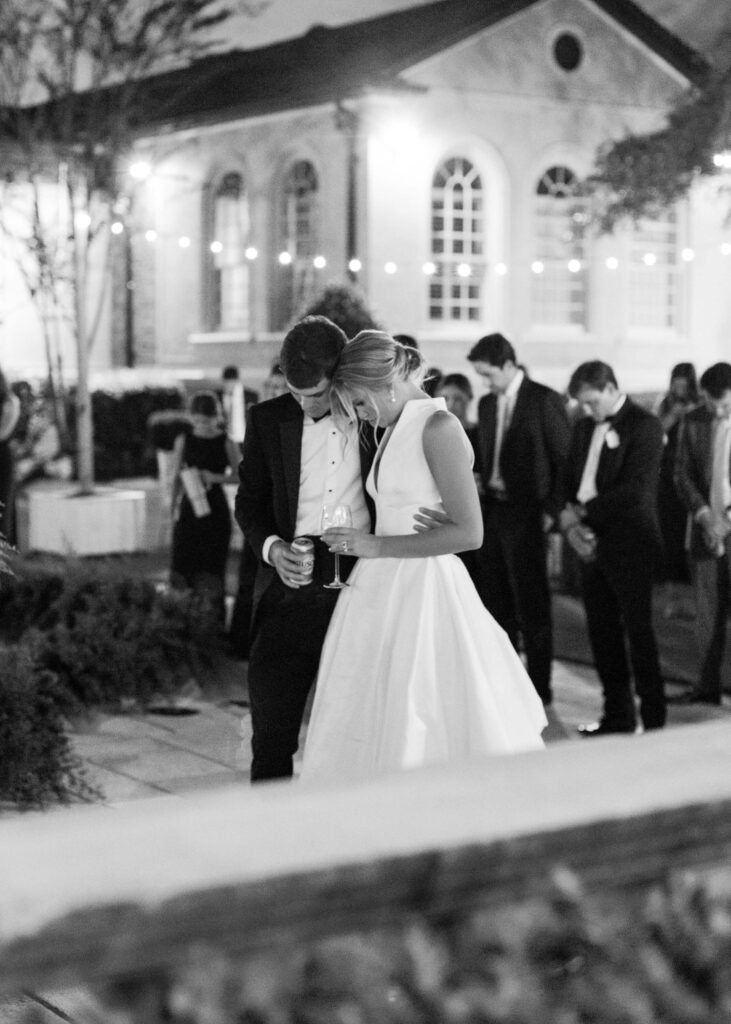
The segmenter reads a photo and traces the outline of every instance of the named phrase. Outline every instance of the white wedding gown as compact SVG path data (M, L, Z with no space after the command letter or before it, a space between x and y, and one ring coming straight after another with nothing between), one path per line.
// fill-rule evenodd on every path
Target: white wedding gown
M486 610L461 560L452 554L432 557L360 559L337 602L322 651L312 712L306 738L301 778L306 781L356 779L437 763L453 763L484 756L543 748L541 732L547 723L543 706L507 635ZM366 486L376 502L376 534L399 535L414 533L414 515L420 507L439 507L441 499L423 453L422 434L426 420L438 409L445 409L444 399L418 399L407 402L379 460L378 454Z

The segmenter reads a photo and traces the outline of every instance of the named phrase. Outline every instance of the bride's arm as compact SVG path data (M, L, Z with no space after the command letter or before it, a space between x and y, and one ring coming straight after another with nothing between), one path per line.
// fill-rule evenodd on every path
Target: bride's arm
M382 557L406 558L431 556L470 550L479 547L482 541L483 529L481 511L471 465L470 454L465 444L461 425L451 414L439 411L433 414L426 423L423 436L423 449L428 464L442 498L442 504L450 521L428 531L396 536L374 536L342 528L328 531L326 539L331 550L339 550L337 545L347 542L349 554L367 558Z

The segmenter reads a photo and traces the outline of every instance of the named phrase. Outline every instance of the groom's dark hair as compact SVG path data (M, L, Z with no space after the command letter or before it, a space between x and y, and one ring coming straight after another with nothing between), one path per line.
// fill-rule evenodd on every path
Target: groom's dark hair
M281 368L288 383L295 388L304 389L315 387L323 378L331 379L347 340L345 333L333 322L326 317L319 315L312 315L304 318L292 327L284 339L280 355Z

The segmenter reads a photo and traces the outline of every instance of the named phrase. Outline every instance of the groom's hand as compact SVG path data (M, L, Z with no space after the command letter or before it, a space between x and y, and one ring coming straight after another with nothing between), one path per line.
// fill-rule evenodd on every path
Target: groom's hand
M424 532L453 522L447 514L441 510L426 508L421 507L414 516L414 528L415 532Z
M279 540L273 543L270 549L268 557L270 562L275 569L281 580L286 586L292 589L297 589L310 581L302 574L300 566L300 556L292 552L290 546L283 541Z

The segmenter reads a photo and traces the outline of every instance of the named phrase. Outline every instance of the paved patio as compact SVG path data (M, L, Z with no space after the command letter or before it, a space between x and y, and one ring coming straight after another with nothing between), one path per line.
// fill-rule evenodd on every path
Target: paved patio
M180 699L174 709L164 708L144 714L103 715L73 732L74 747L86 765L90 780L103 791L105 803L111 806L136 799L165 794L185 795L236 782L248 786L250 719L246 702L246 664L233 662L218 694L204 699L196 691ZM579 742L601 743L605 740L581 740L576 731L577 724L597 718L602 700L596 674L592 666L560 660L554 667L554 702L545 736L548 745ZM731 699L721 707L670 704L668 728L731 717ZM672 681L668 685L669 696L681 694L686 686Z

